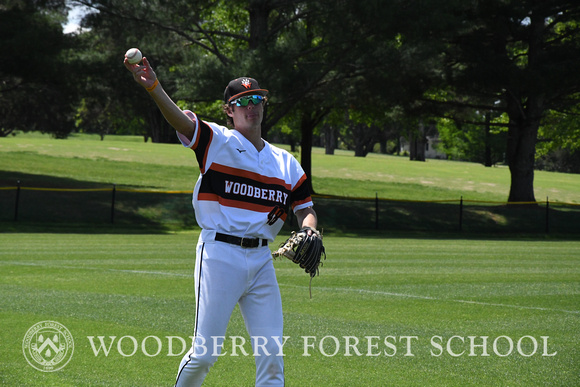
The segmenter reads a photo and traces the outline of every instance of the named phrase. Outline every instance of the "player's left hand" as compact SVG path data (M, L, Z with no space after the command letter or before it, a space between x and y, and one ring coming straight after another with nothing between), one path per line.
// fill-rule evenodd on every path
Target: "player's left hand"
M286 240L280 247L280 248L272 253L273 257L277 257L284 256L291 260L302 268L312 277L319 273L319 268L322 264L322 257L326 258L325 249L322 242L322 237L319 231L309 227L305 227L297 232L292 232L291 237Z

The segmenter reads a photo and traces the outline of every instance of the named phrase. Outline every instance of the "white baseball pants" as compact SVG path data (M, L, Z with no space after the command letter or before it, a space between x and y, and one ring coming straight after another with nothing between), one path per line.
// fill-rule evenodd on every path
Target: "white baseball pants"
M197 246L195 273L196 313L194 336L194 341L190 350L182 359L177 376L176 386L200 386L220 353L230 318L235 305L239 304L252 345L256 368L256 386L284 386L284 371L283 358L280 343L284 343L283 334L283 317L280 293L272 261L271 253L268 246L253 248L245 248L222 242L215 241L203 231Z

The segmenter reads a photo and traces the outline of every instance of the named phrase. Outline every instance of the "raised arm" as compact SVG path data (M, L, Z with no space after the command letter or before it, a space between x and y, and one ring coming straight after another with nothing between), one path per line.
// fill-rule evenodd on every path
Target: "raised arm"
M193 137L195 129L195 124L173 101L166 93L160 83L154 71L145 57L143 59L142 64L130 64L125 56L124 65L133 75L135 81L145 88L159 108L165 118L174 129L191 140Z

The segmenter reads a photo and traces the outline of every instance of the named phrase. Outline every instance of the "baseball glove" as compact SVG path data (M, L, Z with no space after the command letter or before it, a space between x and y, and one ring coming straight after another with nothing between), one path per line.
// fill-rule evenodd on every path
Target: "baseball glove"
M286 241L280 245L279 249L272 253L274 258L284 256L291 260L305 270L310 276L310 285L313 277L319 274L319 266L322 266L322 257L326 258L325 249L322 242L322 235L315 229L309 227L305 227L297 232L292 232L291 236Z

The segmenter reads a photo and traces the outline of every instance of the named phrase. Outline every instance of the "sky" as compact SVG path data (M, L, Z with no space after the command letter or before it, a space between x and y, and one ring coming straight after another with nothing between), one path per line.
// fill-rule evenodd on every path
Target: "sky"
M80 23L82 18L90 9L87 7L82 6L74 5L69 12L68 17L67 23L63 24L63 32L66 34L78 31L81 27L80 28Z

